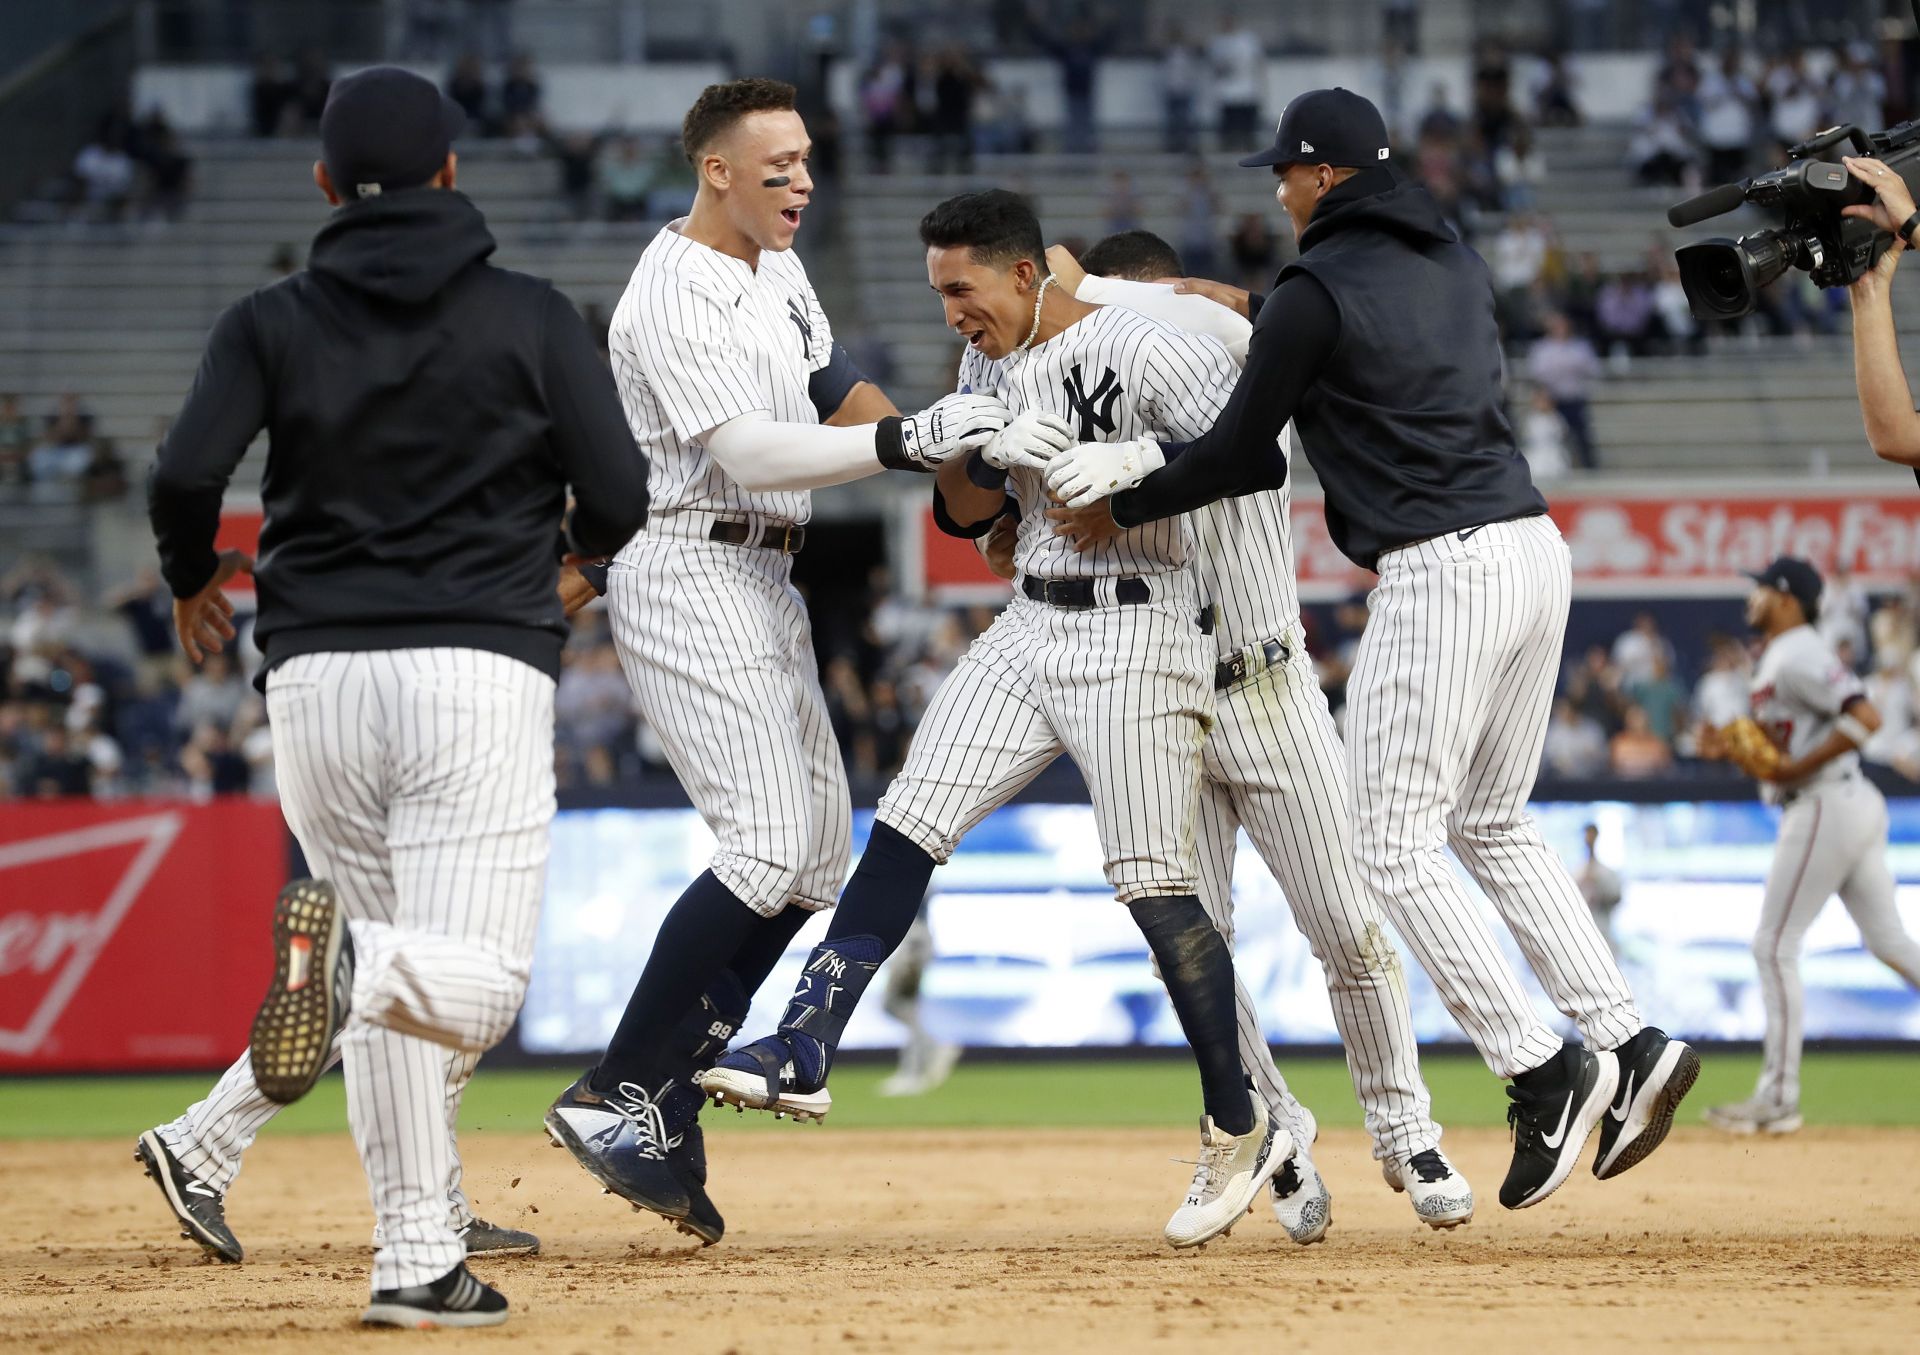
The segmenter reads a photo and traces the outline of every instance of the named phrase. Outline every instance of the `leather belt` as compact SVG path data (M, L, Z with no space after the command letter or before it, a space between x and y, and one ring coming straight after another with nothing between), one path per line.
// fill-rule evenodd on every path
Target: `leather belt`
M1260 671L1290 659L1292 650L1284 638L1275 637L1258 642L1217 663L1214 675L1214 688L1217 692L1226 690L1240 682L1251 673Z
M1861 774L1856 766L1837 776L1804 785L1782 795L1779 804L1782 809L1789 807L1806 795L1826 787L1848 784Z
M1063 609L1087 609L1097 606L1097 579L1043 580L1023 575L1021 582L1022 591L1029 599ZM1146 579L1135 577L1124 577L1115 580L1113 594L1115 603L1121 605L1145 604L1151 600L1153 590Z
M796 554L804 547L806 528L797 525L773 523L765 524L756 540L751 523L721 519L713 522L707 535L709 540L726 544L751 546L779 551L787 556Z

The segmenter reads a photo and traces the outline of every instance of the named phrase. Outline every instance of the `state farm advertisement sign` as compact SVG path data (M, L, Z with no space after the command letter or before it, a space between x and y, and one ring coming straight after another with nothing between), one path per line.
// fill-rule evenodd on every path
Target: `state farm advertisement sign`
M0 1071L208 1067L229 1061L244 1048L250 1019L271 975L270 923L273 898L288 876L287 835L277 805L232 798L204 805L165 803L16 802L0 805Z

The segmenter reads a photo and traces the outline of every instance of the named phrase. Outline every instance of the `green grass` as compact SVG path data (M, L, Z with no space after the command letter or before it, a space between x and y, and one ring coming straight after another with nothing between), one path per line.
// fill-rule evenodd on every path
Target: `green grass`
M921 1098L888 1100L874 1093L888 1066L854 1064L835 1073L833 1125L840 1129L987 1126L1031 1127L1164 1125L1198 1116L1198 1078L1185 1058L962 1064L946 1087ZM119 1076L78 1079L15 1078L0 1082L0 1138L128 1137L174 1116L208 1089L212 1079L199 1076ZM1920 1126L1920 1054L1809 1054L1803 1074L1803 1105L1810 1124ZM482 1070L467 1092L462 1115L463 1132L538 1133L543 1110L572 1074L567 1070ZM1506 1104L1499 1085L1476 1060L1457 1055L1422 1060L1438 1117L1445 1126L1500 1125ZM1282 1064L1296 1092L1327 1125L1360 1124L1344 1062L1312 1057ZM1758 1061L1757 1055L1709 1053L1685 1119L1709 1104L1750 1095ZM267 1132L327 1132L345 1127L343 1083L334 1075L276 1119ZM721 1132L754 1132L774 1127L770 1116L709 1114L705 1122Z

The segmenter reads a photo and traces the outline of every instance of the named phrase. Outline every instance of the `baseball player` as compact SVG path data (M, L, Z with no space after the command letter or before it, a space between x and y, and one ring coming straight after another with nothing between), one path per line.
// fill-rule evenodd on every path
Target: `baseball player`
M1079 543L1095 550L1108 535L1285 482L1288 466L1275 441L1290 419L1325 488L1329 533L1349 559L1380 574L1348 691L1346 735L1361 879L1427 970L1452 1014L1508 1089L1515 1153L1499 1197L1509 1209L1537 1204L1565 1181L1594 1127L1601 1129L1594 1173L1605 1180L1636 1165L1666 1137L1676 1103L1697 1077L1698 1055L1644 1021L1578 890L1524 808L1541 754L1571 594L1569 554L1529 477L1502 410L1501 357L1486 264L1455 237L1424 188L1386 166L1387 136L1377 108L1347 90L1303 93L1285 110L1272 147L1241 162L1272 167L1302 250L1257 311L1242 380L1212 431L1194 444L1164 448L1151 442L1083 444L1051 460L1047 485L1073 507L1109 506L1071 524ZM1490 897L1557 1006L1579 1024L1587 1044L1565 1043L1537 1013L1444 855L1448 844Z
M1192 534L1179 520L1120 535L1098 551L1078 556L1049 529L1043 459L1076 437L1176 436L1209 420L1231 386L1235 369L1222 348L1125 309L1091 307L1052 287L1037 219L1019 195L994 189L946 200L921 221L930 283L942 299L947 324L966 339L959 389L997 391L1017 417L979 456L940 471L934 515L946 531L965 536L987 532L1012 494L1020 504L1016 597L940 686L912 740L906 765L881 800L866 850L776 1034L728 1055L700 1078L703 1090L739 1105L819 1119L832 1104L825 1084L838 1038L873 973L905 936L933 873L971 829L1066 750L1087 779L1109 883L1143 930L1199 1064L1206 1112L1194 1185L1164 1231L1173 1247L1198 1246L1232 1226L1293 1151L1290 1135L1247 1088L1236 1043L1231 956L1198 899L1193 832L1201 752L1212 711L1212 651L1191 570Z
M1279 489L1210 504L1189 516L1197 538L1196 571L1214 610L1216 716L1204 757L1199 824L1200 896L1231 947L1234 932L1231 884L1238 829L1243 825L1283 891L1323 970L1356 1089L1386 1179L1395 1190L1407 1190L1418 1217L1435 1228L1456 1227L1472 1218L1472 1188L1444 1157L1422 1078L1400 960L1352 863L1344 753L1304 641L1296 594L1289 516L1290 489ZM1101 240L1077 263L1058 245L1048 252L1052 271L1083 300L1129 307L1184 328L1204 328L1243 363L1251 325L1228 307L1151 282L1183 271L1172 248L1143 230ZM1252 999L1241 986L1236 992L1241 1056L1268 1104L1294 1134L1299 1190L1284 1172L1275 1178L1275 1210L1295 1241L1308 1244L1325 1236L1331 1202L1307 1150L1316 1133L1313 1117L1286 1090ZM1070 514L1057 512L1061 530L1071 535Z
M1871 953L1912 985L1920 988L1920 946L1904 929L1895 902L1895 882L1887 864L1888 810L1882 794L1861 774L1859 751L1882 721L1859 680L1815 629L1822 590L1822 578L1807 561L1784 556L1757 573L1745 607L1748 622L1765 640L1750 686L1751 721L1703 731L1702 754L1732 758L1760 780L1763 799L1782 808L1778 845L1768 877L1754 952L1766 1020L1761 1073L1751 1099L1708 1109L1706 1120L1729 1132L1783 1134L1801 1128L1799 1075L1802 1047L1803 1001L1799 962L1807 930L1837 892Z
M459 110L429 82L397 68L374 68L334 83L320 123L324 150L315 181L338 210L316 237L306 270L237 302L218 319L193 388L161 449L150 482L150 511L184 649L195 662L235 637L222 585L252 562L213 546L223 488L255 435L269 432L257 627L283 812L317 878L290 884L275 907L276 975L251 1029L251 1080L269 1101L296 1100L338 1055L345 1067L350 1125L370 1183L380 1239L366 1324L476 1326L505 1321L507 1300L468 1273L448 1194L458 1183L448 1089L512 1024L527 985L553 812L553 696L566 629L556 588L558 560L608 554L646 519L646 468L584 322L548 282L488 266L494 243L477 209L453 190ZM221 1189L219 1149L179 1135L179 1123L142 1137L141 1153L184 1222ZM569 485L577 502L563 529Z
M812 490L894 468L925 471L983 443L1009 419L998 400L961 394L904 420L838 348L793 244L811 194L808 138L788 84L749 78L707 88L685 116L682 143L700 178L692 213L662 229L644 251L610 324L610 359L629 425L652 461L651 520L615 557L605 583L615 644L640 711L718 842L711 864L672 906L605 1054L553 1102L545 1127L605 1188L711 1244L725 1227L705 1188L706 1164L692 1074L723 1046L808 912L831 906L846 875L852 816L846 775L827 715L804 604L790 581L791 557L803 544Z

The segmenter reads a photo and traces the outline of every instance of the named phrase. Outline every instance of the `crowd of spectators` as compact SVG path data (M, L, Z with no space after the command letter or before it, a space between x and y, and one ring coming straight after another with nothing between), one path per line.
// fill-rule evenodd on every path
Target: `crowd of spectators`
M137 121L123 107L103 115L69 167L66 218L74 223L168 222L180 219L191 189L193 162L164 114L156 108Z
M51 409L37 419L26 412L19 395L0 391L0 501L68 502L113 499L125 494L128 484L126 469L113 439L96 434L93 417L74 393L61 394Z

